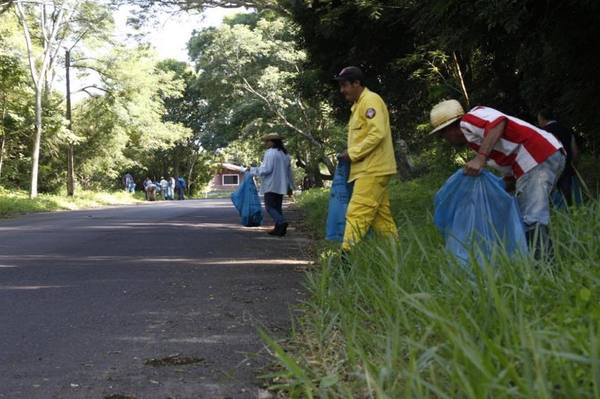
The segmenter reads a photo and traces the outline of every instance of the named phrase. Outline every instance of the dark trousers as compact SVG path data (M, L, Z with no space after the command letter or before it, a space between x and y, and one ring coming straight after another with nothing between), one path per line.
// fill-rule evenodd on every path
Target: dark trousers
M574 173L571 169L566 169L561 175L557 183L557 188L561 193L564 197L568 205L572 205L573 199L573 186L572 184Z
M283 195L281 194L269 192L264 194L264 198L265 208L274 221L276 226L282 225L285 221L282 210Z

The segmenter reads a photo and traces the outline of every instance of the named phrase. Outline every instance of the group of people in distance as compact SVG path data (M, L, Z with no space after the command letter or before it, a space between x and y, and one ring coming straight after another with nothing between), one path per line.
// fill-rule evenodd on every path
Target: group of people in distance
M151 201L155 201L158 195L162 196L164 200L175 200L175 193L177 196L177 200L184 200L185 198L186 183L183 177L180 176L176 179L175 177L171 177L167 180L163 177L158 180L153 182L149 177L146 177L143 184L145 193L146 200Z
M143 188L145 195L145 199L149 201L155 201L159 195L165 200L174 200L176 194L178 200L184 200L185 198L186 183L184 178L180 176L179 178L171 177L168 180L163 177L158 180L154 181L147 176L143 182ZM135 193L136 184L134 178L131 173L127 172L123 178L123 183L126 191L130 193Z

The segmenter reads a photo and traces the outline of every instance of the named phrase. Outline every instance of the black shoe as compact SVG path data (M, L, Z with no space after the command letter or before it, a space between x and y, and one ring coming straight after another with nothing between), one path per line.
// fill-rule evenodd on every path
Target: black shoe
M288 224L289 223L285 222L279 226L281 227L280 233L279 235L283 237L284 236L285 236L287 232Z
M268 232L269 235L277 236L281 237L285 236L285 235L287 231L288 223L283 223L280 225L276 225L274 229L273 230Z

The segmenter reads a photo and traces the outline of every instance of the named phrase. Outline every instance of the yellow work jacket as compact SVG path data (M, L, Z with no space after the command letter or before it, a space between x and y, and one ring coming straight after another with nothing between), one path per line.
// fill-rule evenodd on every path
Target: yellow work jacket
M393 145L388 111L385 103L379 95L365 88L358 99L352 107L352 112L348 127L348 151L351 161L351 169L349 177L349 183L362 176L381 176L392 175L396 173L396 163Z

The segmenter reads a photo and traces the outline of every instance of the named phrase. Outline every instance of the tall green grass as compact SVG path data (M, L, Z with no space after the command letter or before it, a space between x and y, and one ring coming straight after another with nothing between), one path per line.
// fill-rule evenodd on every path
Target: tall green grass
M8 190L0 187L0 218L12 217L21 214L37 212L45 212L63 210L72 210L99 207L99 206L132 204L138 202L143 198L143 194L132 195L124 192L96 192L79 190L75 197L69 197L63 194L41 194L34 199L30 199L26 192L18 190Z
M274 375L277 386L293 398L600 398L600 204L596 202L554 216L552 229L557 255L555 263L550 265L526 259L511 260L499 253L489 265L472 265L473 273L464 272L444 251L442 239L431 221L431 197L441 182L434 177L406 183L393 183L392 196L401 237L398 242L374 239L362 242L351 255L349 268L343 268L334 257L322 257L321 268L309 274L306 283L310 295L291 341L285 351L271 340L281 364L281 370ZM300 200L306 214L306 219L317 230L323 230L322 208L326 207L327 193L314 193Z

